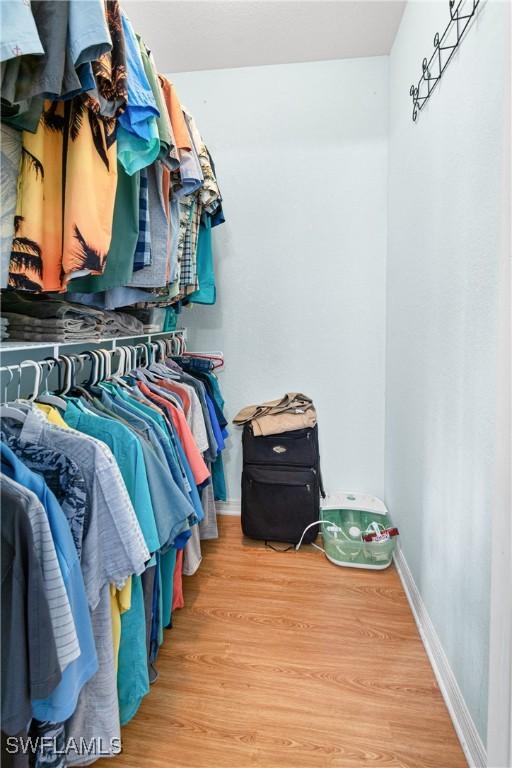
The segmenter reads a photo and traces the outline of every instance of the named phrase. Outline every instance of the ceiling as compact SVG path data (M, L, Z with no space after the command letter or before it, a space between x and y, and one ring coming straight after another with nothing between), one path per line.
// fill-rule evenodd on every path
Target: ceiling
M389 53L397 31L405 4L400 0L130 0L123 0L123 7L130 18L136 31L140 33L153 53L160 71L167 73L196 70L226 68L383 55Z

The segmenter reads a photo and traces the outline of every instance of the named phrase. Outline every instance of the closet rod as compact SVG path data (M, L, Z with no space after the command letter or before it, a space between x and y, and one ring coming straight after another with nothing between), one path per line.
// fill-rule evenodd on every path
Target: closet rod
M187 354L186 347L186 331L184 329L160 334L151 334L161 336L154 341L140 342L136 344L126 344L114 345L109 349L98 347L93 350L84 350L79 353L70 353L66 355L57 355L52 358L41 360L26 359L18 363L0 366L0 374L4 372L9 373L9 380L3 389L5 396L0 401L4 401L7 395L7 391L13 380L13 372L18 371L18 389L21 385L22 369L33 368L35 372L34 392L38 391L43 368L48 367L50 373L59 362L65 363L67 369L74 366L74 362L90 361L101 353L108 353L108 378L111 374L112 361L116 353L135 352L135 357L131 362L132 367L147 367L151 361L148 352L149 345L155 353L158 349L162 355L169 354ZM202 353L187 353L192 355L205 356L210 355L221 360L221 368L223 364L223 352L207 353ZM180 350L173 350L173 343L175 339L180 341ZM143 362L138 360L138 354L141 350L146 355ZM122 337L118 337L107 341L120 341Z
M182 354L186 349L186 336L184 332L177 331L166 334L166 338L160 338L154 341L125 344L113 347L109 349L99 348L92 350L86 350L79 353L72 353L38 361L28 359L21 362L0 367L0 373L7 372L10 378L4 386L0 402L7 402L7 392L14 378L14 372L18 371L18 392L20 391L22 374L23 369L30 368L34 369L35 378L33 390L35 398L38 393L44 367L49 367L48 376L59 362L65 363L66 371L66 376L73 370L73 380L75 375L74 362L90 361L95 365L94 359L97 363L103 354L107 355L107 360L103 359L106 366L104 372L108 379L112 373L112 362L116 352L120 354L120 364L125 353L135 353L135 357L131 358L127 370L133 368L148 367L154 358L147 353L150 345L153 352L159 350L162 355L169 354L177 354L172 347L175 339L180 341L180 348L177 353ZM139 352L144 352L145 356L143 361L138 359ZM124 357L123 367L128 361L128 357Z

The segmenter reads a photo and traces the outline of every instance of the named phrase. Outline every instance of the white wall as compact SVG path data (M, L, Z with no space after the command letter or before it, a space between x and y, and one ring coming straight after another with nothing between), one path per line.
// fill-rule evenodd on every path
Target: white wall
M221 376L230 418L244 405L274 398L294 389L312 395L318 409L323 469L327 488L333 491L346 488L383 494L385 276L387 195L387 56L374 58L175 74L174 78L180 97L193 112L214 156L225 202L226 223L214 232L218 285L218 306L194 309L183 318L190 331L191 348L224 350L227 370ZM227 459L228 497L239 499L241 464L240 434L233 428Z
M497 433L497 344L498 272L503 255L502 196L504 187L506 131L507 4L487 0L440 84L415 125L411 119L410 84L418 79L422 58L431 50L434 33L445 28L448 12L447 2L408 3L390 58L389 239L387 279L386 500L400 528L403 551L482 740L486 737L489 633L491 515L496 499L495 468Z

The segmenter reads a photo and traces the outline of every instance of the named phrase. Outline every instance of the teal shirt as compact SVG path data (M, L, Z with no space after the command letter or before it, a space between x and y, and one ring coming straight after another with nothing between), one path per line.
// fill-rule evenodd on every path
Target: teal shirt
M170 624L172 615L173 589L174 573L176 561L176 550L172 548L169 552L162 556L160 560L161 594L162 601L161 610L161 623L162 627L166 627Z
M197 249L196 253L198 289L188 296L188 302L209 305L215 304L216 298L216 290L214 273L210 218L206 216L200 225L198 232Z
M90 413L69 400L63 417L68 425L105 443L110 447L119 467L131 499L149 551L154 553L159 547L158 533L154 516L142 452L138 439L129 428L119 422ZM130 609L121 615L121 637L118 660L117 683L121 725L127 723L136 713L144 696L149 692L149 677L148 673L144 600L140 576L132 576L132 592Z
M117 140L118 148L117 153L118 161L129 176L152 164L156 159L160 151L160 140L157 127L157 122L154 117L147 121L150 134L149 138L142 138L126 130L120 125L117 130Z
M121 615L121 637L118 660L117 686L118 692L120 722L123 726L130 721L136 713L145 695L149 693L148 651L146 643L146 623L142 583L141 576L132 576L131 599L131 606L129 610Z

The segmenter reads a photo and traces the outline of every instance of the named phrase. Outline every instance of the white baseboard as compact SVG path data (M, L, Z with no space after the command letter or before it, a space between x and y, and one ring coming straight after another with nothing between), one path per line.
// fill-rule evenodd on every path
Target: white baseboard
M487 764L486 750L470 714L463 696L422 598L414 580L402 550L398 545L394 557L396 567L413 614L422 640L440 689L448 709L458 737L470 768L486 768Z
M217 514L223 515L236 516L241 516L241 504L240 500L228 500L224 502L220 501L216 501L215 504Z

